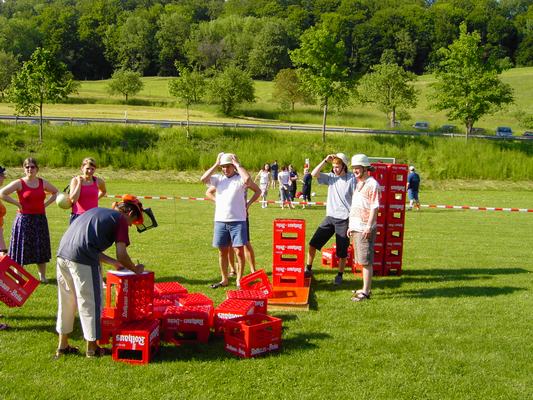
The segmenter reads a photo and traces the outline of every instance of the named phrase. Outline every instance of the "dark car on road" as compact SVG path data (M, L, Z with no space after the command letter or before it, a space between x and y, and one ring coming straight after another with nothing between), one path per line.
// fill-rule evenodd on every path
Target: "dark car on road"
M496 136L501 137L512 137L513 135L512 129L510 127L506 127L502 126L501 127L497 127L496 132Z
M429 128L429 123L424 121L417 121L412 127L416 129L424 130L428 130Z
M442 125L439 129L438 131L444 133L453 133L457 132L457 129L455 125L451 125L447 124L449 125Z
M525 131L522 136L527 137L533 137L533 131Z

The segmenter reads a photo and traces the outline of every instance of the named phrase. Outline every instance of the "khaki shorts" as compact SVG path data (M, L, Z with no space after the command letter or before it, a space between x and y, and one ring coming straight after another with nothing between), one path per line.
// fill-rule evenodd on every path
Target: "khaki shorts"
M354 259L358 264L363 265L373 265L374 253L374 245L376 237L377 229L373 229L369 238L363 238L362 232L352 232L351 237L353 238L354 248Z

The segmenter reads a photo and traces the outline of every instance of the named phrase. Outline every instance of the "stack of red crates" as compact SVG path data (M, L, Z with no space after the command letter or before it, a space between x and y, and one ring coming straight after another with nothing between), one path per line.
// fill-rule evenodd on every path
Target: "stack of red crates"
M406 182L407 178L408 166L404 164L373 163L372 166L376 169L370 174L378 181L382 193L377 220L377 234L374 249L374 258L373 269L374 275L389 275L393 273L400 276L402 269L403 241L405 221ZM352 266L352 271L357 274L361 274L361 266L354 262Z
M304 287L305 252L305 220L301 219L275 219L273 222L273 286L281 286Z
M103 312L101 323L102 333L100 343L107 344L111 336L113 340L113 360L137 364L148 363L159 348L160 337L159 322L153 319L154 277L153 272L146 271L141 274L136 274L130 271L109 271L107 275L107 282L106 302Z

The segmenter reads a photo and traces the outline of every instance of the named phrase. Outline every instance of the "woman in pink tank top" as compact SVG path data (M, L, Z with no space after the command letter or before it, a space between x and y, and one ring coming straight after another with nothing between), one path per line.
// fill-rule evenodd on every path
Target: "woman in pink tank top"
M94 158L85 158L82 163L81 168L82 174L72 178L70 185L70 192L69 197L73 205L70 220L71 224L78 216L91 209L98 207L98 200L106 194L106 187L103 179L93 176L97 167Z
M25 176L12 182L0 190L0 198L5 201L18 207L18 212L13 222L10 245L8 254L14 261L23 266L30 264L37 264L39 269L39 277L42 283L46 283L46 264L51 258L51 251L50 238L45 208L54 202L58 191L56 187L44 179L37 177L39 169L37 162L34 158L27 158L23 164ZM17 192L18 201L10 196L13 192Z

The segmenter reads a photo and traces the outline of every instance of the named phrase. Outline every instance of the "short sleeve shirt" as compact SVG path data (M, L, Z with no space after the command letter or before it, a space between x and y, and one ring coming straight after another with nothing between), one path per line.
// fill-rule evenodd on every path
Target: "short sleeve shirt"
M351 173L347 173L342 176L338 176L331 172L329 173L320 173L318 177L318 183L321 184L328 185L328 189L326 211L327 216L339 219L348 219L355 185L355 176Z
M363 232L368 224L371 209L379 209L380 191L380 187L377 181L372 177L368 177L364 182L357 182L356 188L354 192L350 211L349 228L350 231Z
M93 208L74 220L61 239L58 251L57 256L68 260L83 264L94 266L99 266L99 255L115 243L122 242L129 246L128 222L125 216L118 211L104 208Z
M409 185L409 189L410 189L416 192L417 191L419 190L420 180L420 179L419 175L415 172L411 172L408 176L407 181Z
M246 202L246 187L239 174L235 174L229 178L224 175L217 174L210 177L210 184L216 188L216 207L214 220L218 222L235 222L246 221L247 217Z

